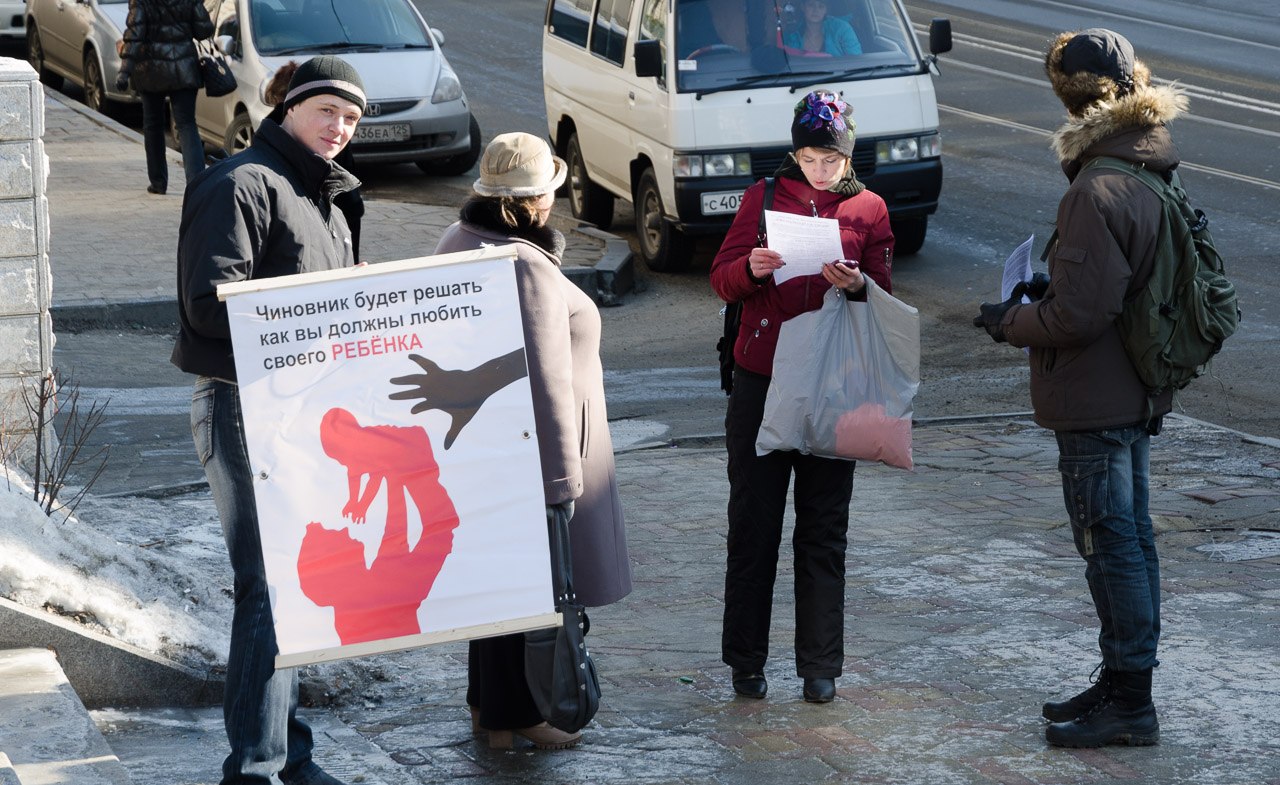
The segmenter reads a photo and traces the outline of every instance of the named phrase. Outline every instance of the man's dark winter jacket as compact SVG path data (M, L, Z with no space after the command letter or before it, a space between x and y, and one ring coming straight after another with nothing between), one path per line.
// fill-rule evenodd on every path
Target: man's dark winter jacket
M272 120L264 120L249 149L205 170L187 187L179 233L177 263L180 330L171 361L186 372L234 381L236 377L226 306L216 298L219 284L352 266L351 236L341 211L333 209L333 197L358 186L360 181L340 167L309 151Z
M1094 157L1105 155L1140 164L1159 174L1178 166L1179 156L1165 125L1186 110L1186 99L1175 88L1144 85L1125 97L1093 105L1081 116L1074 116L1053 135L1053 146L1071 184L1060 203L1057 214L1058 242L1049 259L1050 284L1044 299L1010 309L1003 320L1005 337L1012 346L1030 347L1031 393L1036 423L1056 431L1086 431L1140 424L1171 409L1171 393L1156 398L1149 413L1147 394L1125 352L1116 322L1125 301L1135 296L1150 278L1162 211L1161 199L1134 176L1113 170L1091 169L1080 175L1081 167Z
M204 84L193 40L209 38L214 33L214 26L201 0L130 0L126 28L123 34L122 73L128 75L134 91L163 93L184 89L196 89Z

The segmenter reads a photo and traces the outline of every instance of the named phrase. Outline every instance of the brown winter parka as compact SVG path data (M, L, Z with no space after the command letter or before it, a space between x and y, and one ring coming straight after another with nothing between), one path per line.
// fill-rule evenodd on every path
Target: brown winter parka
M1151 275L1162 208L1160 198L1134 176L1113 170L1081 169L1093 157L1107 155L1143 165L1160 174L1177 167L1180 157L1165 125L1186 110L1186 98L1168 86L1143 86L1127 96L1093 105L1081 116L1073 116L1053 136L1053 147L1071 184L1059 204L1057 215L1058 240L1048 259L1050 285L1042 300L1010 308L1002 321L1005 337L1012 346L1030 347L1031 395L1036 423L1056 431L1089 431L1140 424L1171 409L1172 394L1166 393L1151 401L1123 347L1116 321L1126 301L1134 297Z

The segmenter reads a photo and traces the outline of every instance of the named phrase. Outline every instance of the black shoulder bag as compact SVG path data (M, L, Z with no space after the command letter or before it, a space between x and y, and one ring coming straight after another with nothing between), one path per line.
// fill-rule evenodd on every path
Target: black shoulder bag
M735 364L733 352L740 326L742 309L742 301L724 304L720 312L724 319L723 333L716 346L719 356L721 388L727 395L732 393L732 380ZM775 178L766 176L764 195L758 223L757 242L760 247L764 247L766 243L766 234L765 211L772 207L775 183Z
M524 664L526 680L537 708L549 725L568 733L575 733L587 725L599 708L600 688L595 668L585 644L589 623L584 606L577 601L572 582L572 568L567 516L559 506L548 507L548 521L555 606L562 616L562 626L525 632Z

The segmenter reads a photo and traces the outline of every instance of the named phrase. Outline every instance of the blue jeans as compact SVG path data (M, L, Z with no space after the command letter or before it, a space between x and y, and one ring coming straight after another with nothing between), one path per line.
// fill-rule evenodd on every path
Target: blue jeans
M205 168L205 157L203 145L195 122L196 89L189 89L163 93L140 92L143 111L143 133L149 183L158 190L166 191L168 183L168 168L166 156L166 123L165 100L169 100L178 134L184 165L185 178L188 183Z
M297 716L297 669L275 670L274 657L278 653L260 538L250 465L245 440L237 385L199 376L192 392L191 425L194 443L218 511L234 575L234 608L224 703L224 722L231 750L223 765L222 785L263 782L278 785L311 765L312 737L310 728Z
M1057 432L1064 498L1071 521L1076 548L1086 563L1086 578L1101 625L1099 642L1104 666L1114 671L1137 672L1155 667L1160 627L1159 563L1148 506L1150 437L1144 427L1134 426L1087 432Z

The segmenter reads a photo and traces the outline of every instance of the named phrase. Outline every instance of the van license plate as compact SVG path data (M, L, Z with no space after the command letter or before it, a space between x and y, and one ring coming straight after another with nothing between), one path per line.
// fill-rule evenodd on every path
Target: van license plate
M379 124L359 125L356 130L354 141L362 143L404 142L410 140L411 132L410 123L391 123L387 124Z
M701 198L702 215L731 214L738 212L741 201L743 191L734 191L730 192L722 192L704 193Z

